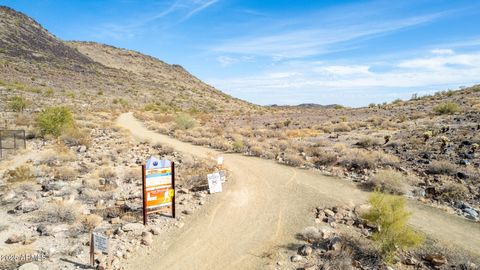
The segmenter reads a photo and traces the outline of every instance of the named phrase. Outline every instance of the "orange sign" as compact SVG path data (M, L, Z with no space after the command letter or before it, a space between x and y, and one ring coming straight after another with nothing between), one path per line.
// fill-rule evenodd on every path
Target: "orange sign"
M150 208L154 208L154 207L171 205L174 192L175 191L171 188L156 188L149 190L147 188L146 195L147 193L146 203L147 209Z

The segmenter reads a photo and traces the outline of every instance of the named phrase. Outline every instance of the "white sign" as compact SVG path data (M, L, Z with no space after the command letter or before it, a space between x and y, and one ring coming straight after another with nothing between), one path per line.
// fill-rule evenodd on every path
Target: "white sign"
M224 161L224 157L223 156L219 156L217 159L217 165L223 165Z
M109 241L108 237L104 236L99 234L93 233L93 241L94 249L100 251L104 253L108 253Z
M207 175L208 179L208 182L210 193L215 193L222 192L222 184L220 175L217 171L216 173L209 174Z
M220 176L221 181L223 184L226 180L226 172L222 170L223 171L220 171L218 172Z

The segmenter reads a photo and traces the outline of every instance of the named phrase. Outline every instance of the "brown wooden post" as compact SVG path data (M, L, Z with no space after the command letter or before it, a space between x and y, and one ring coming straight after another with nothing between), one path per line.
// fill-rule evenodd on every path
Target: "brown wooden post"
M94 256L94 239L93 232L91 232L90 247L90 263L93 268L94 266L95 261Z
M176 163L172 162L172 168L171 166L172 176L172 186L173 190L172 205L172 218L174 218L174 220L176 215L175 208L175 199L176 195L175 186L175 164Z
M23 135L24 149L26 149L26 133L24 129L23 131Z
M146 206L147 208L146 201L146 176L145 165L142 165L142 192L143 210L143 224L146 225L147 223L147 211Z
M3 150L2 143L2 132L0 129L0 158L4 157L1 155L3 155L2 150L3 152L2 148Z
M14 140L14 150L15 152L17 147L16 140L16 133L14 130L13 134Z

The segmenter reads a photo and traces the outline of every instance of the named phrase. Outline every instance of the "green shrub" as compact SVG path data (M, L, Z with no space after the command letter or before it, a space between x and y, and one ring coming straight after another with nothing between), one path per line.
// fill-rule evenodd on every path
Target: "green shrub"
M52 88L48 88L43 94L43 96L48 97L52 97L54 93L54 90Z
M373 235L372 239L377 243L382 255L383 259L386 263L391 263L398 250L405 250L416 247L422 244L424 240L424 237L413 230L407 225L411 214L405 209L406 201L402 197L375 192L370 196L369 201L372 207L370 211L363 215L363 218L376 225L378 229Z
M233 145L233 151L239 153L244 152L245 148L244 142L241 140L237 140L233 143L232 147Z
M20 96L15 96L11 98L10 98L8 102L8 108L16 112L23 112L26 107L27 107L28 103L28 101L24 98Z
M447 102L447 103L440 104L434 107L433 110L435 113L440 115L447 114L453 114L460 111L461 109L459 105L455 103L451 102Z
M64 107L48 107L43 111L38 114L36 118L36 124L39 130L41 136L51 135L55 137L61 136L63 132L74 125L74 121L73 116L71 112L68 108Z
M194 127L196 123L195 124L195 119L193 119L190 115L183 113L177 115L175 121L178 128L183 129L190 129Z

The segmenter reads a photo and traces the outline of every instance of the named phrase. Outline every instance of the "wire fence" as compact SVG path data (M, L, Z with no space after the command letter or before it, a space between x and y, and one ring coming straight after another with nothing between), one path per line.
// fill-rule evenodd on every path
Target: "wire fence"
M0 159L3 159L9 151L16 151L16 150L21 148L25 149L26 147L26 141L25 130L0 130Z

